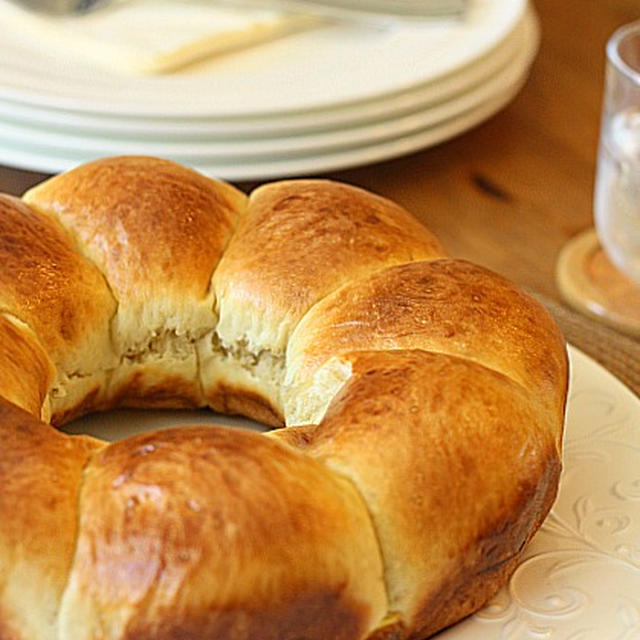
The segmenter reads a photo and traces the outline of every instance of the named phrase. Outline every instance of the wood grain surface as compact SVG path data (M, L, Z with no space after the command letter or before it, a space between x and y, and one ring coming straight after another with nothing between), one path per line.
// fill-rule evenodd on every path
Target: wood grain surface
M573 235L592 224L592 193L602 97L605 42L615 28L640 17L639 0L534 0L542 25L541 47L527 84L513 102L491 120L447 143L398 159L350 170L330 173L325 176L362 186L400 202L432 228L452 254L483 264L546 296L559 299L553 275L559 249ZM0 190L18 195L45 176L0 166Z

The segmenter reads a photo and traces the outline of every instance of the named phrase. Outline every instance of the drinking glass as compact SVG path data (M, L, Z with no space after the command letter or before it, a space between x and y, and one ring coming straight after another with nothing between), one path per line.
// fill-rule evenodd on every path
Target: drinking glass
M586 230L570 240L561 250L556 267L556 279L561 296L574 308L619 330L640 338L640 20L616 30L606 45L606 70L596 174L593 198L594 227Z
M607 56L603 107L594 194L594 216L596 232L604 250L613 264L634 282L640 284L640 20L616 30L606 45Z

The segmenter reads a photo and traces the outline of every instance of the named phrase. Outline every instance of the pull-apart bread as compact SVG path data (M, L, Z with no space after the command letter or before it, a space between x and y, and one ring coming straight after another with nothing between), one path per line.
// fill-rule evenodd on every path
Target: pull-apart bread
M397 640L425 638L476 610L504 584L551 506L558 486L567 384L567 356L563 338L545 310L514 285L483 268L447 256L436 238L407 212L390 201L354 187L323 180L290 180L260 186L249 195L169 161L144 157L120 157L91 162L34 187L21 199L0 195L0 636L5 640ZM111 444L89 437L67 435L53 428L85 413L116 407L208 407L217 411L242 414L277 428L264 434L218 426L182 427L143 434Z

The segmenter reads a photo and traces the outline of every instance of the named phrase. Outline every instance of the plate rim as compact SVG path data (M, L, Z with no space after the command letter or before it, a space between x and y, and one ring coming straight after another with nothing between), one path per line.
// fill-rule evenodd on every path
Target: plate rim
M528 0L474 0L469 16L483 17L497 21L486 26L483 40L481 28L476 25L476 42L471 45L474 24L462 25L468 29L466 49L453 50L455 55L448 55L439 68L418 70L397 60L396 69L406 75L390 78L384 74L378 74L380 85L376 87L366 86L346 80L342 95L331 95L325 91L323 95L302 97L299 85L294 92L294 101L278 92L271 92L272 105L261 102L259 109L254 108L244 93L242 99L236 99L233 86L226 99L233 101L225 105L212 103L208 93L203 102L187 104L182 100L170 105L149 99L149 95L159 97L158 92L183 92L205 82L211 91L215 90L212 81L221 81L223 74L204 76L195 82L160 79L145 83L150 90L145 100L140 79L128 85L118 76L122 90L119 103L110 84L91 86L81 82L75 89L80 95L71 95L67 84L67 95L59 95L64 87L52 80L55 76L53 70L41 77L31 77L24 67L12 68L10 59L0 64L0 97L18 99L24 103L97 113L107 110L112 113L151 115L236 117L250 115L282 114L325 108L383 96L405 90L454 72L485 54L505 37L522 16L528 4ZM395 47L401 40L402 31L394 34L389 40ZM428 58L418 50L413 52L415 59ZM66 68L66 82L73 81L70 69ZM132 101L128 104L122 103L122 95ZM288 38L288 45L295 45L295 39ZM457 37L461 40L463 31L461 26ZM5 38L5 49L12 43ZM34 87L28 83L39 80ZM302 57L298 55L289 56L293 59ZM43 63L34 65L40 70ZM100 92L96 93L96 86L101 87ZM361 68L354 73L363 73ZM248 78L242 81L249 85Z

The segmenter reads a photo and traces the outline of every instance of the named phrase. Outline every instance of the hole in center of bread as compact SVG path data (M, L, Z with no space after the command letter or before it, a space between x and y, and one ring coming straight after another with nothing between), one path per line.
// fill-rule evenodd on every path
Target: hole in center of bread
M144 410L122 409L89 414L64 425L59 429L70 434L83 434L109 441L118 441L134 435L159 429L173 428L183 426L222 425L250 429L261 433L270 429L266 426L248 418L219 414L206 409L198 410Z

